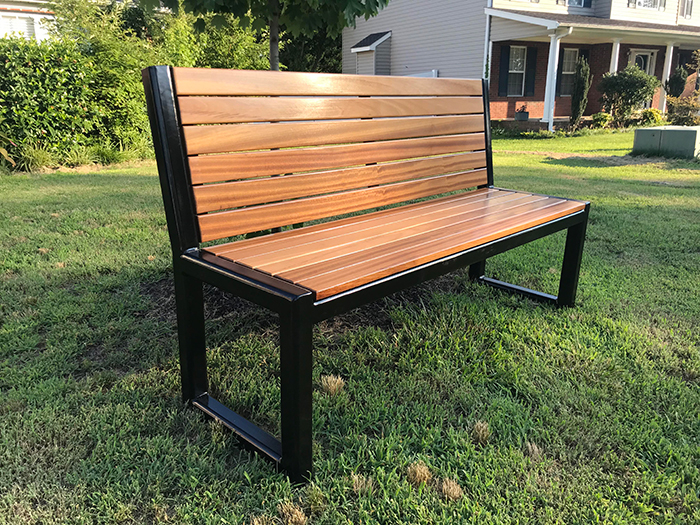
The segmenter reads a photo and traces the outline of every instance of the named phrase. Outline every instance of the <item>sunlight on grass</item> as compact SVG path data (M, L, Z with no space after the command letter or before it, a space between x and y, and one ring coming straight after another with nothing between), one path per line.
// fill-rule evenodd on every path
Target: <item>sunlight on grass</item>
M557 310L471 283L462 271L319 324L315 333L314 473L311 486L293 486L261 458L243 450L230 432L181 405L170 248L154 163L81 172L0 177L3 202L0 213L0 377L0 523L314 523L699 523L700 511L700 164L688 160L616 166L600 159L495 152L495 179L498 186L590 200L592 204L576 308ZM264 310L207 287L208 355L213 390L226 404L273 432L279 427L279 367L277 319ZM557 290L565 234L556 234L488 260L489 276L553 293ZM623 155L632 135L613 134L569 139L494 141L494 149L586 153L607 150Z

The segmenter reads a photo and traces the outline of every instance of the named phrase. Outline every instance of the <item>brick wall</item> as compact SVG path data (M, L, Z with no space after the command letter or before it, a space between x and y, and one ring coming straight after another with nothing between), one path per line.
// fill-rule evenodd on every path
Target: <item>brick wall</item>
M513 118L516 108L526 104L530 119L543 117L549 47L549 43L511 41L493 44L490 78L491 119ZM521 45L537 48L537 59L534 96L528 97L498 97L498 91L500 58L502 46ZM589 101L584 115L590 115L601 111L600 99L601 94L598 90L598 84L603 75L608 72L613 43L589 45L589 44L562 43L560 51L566 48L588 49L590 54L590 63L593 82L589 94ZM624 69L629 61L631 49L641 49L658 50L654 74L661 79L665 54L665 47L644 45L622 44L620 50L618 70ZM555 96L555 117L565 117L570 115L570 97ZM653 100L653 107L658 107L659 94L658 90ZM673 69L678 65L678 53L676 50L673 61Z

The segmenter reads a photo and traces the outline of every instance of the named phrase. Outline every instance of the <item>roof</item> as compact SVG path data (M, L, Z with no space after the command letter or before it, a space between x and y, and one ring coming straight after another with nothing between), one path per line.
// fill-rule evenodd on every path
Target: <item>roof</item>
M660 32L691 36L700 36L700 27L669 25L603 18L592 16L549 13L530 11L524 11L501 9L496 10L498 11L508 13L530 18L554 21L561 25L567 26L593 28L600 29L613 29L644 30L654 32Z
M374 33L369 35L361 40L353 46L352 46L351 52L371 51L375 50L378 45L387 39L391 36L391 31L384 31L386 32Z

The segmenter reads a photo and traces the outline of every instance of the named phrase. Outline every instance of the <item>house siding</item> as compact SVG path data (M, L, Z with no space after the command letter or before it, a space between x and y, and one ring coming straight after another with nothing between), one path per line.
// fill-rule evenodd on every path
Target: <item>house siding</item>
M367 51L363 52L356 53L357 69L357 74L364 75L375 75L375 51Z
M539 2L529 2L521 0L493 0L493 8L498 9L505 9L512 10L562 14L581 15L588 16L597 15L596 11L596 4L598 0L592 0L592 7L587 8L571 6L567 6L565 2L561 4L557 4L556 0L542 0Z
M492 17L491 24L491 40L495 42L502 41L506 41L532 37L541 35L546 36L550 32L544 27L536 26L529 24L496 17Z
M375 75L391 75L391 37L377 46L375 53Z
M383 31L392 31L390 70L391 75L414 75L437 68L440 77L482 78L483 74L483 58L486 20L483 1L467 0L393 0L376 16L368 20L356 19L356 28L346 28L343 32L343 73L355 73L355 61L351 50L352 46L368 35Z
M612 0L610 16L611 19L670 25L676 25L678 9L678 0L666 0L666 5L664 10L640 8L641 7L628 7L628 0Z

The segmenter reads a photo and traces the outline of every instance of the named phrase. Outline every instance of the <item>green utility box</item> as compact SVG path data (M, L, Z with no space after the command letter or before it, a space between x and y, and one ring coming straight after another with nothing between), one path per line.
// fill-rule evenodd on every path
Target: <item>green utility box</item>
M635 130L633 154L643 155L688 158L694 158L700 154L700 127L674 126L660 126L662 127L643 128Z

